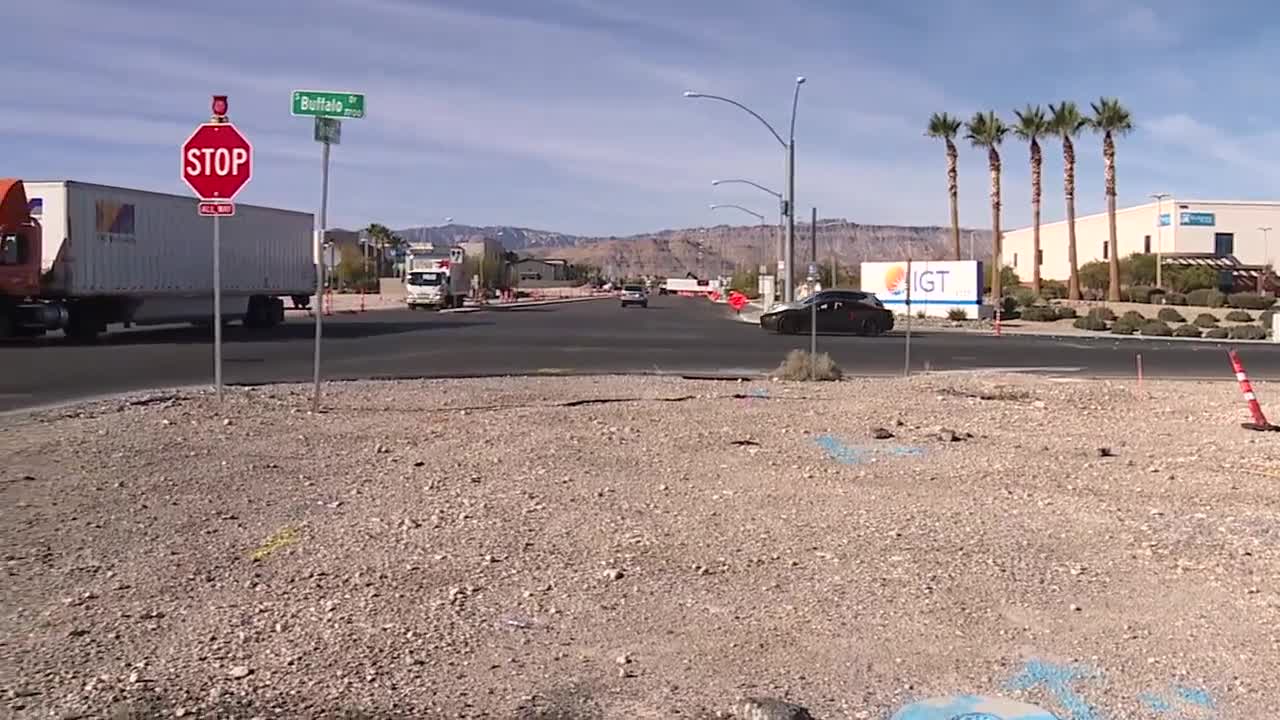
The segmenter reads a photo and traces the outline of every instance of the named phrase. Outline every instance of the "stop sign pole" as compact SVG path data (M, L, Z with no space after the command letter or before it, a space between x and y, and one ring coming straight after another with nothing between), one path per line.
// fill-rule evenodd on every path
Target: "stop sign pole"
M220 216L234 214L233 199L252 176L252 145L227 119L227 96L213 96L211 121L197 127L181 148L182 162L182 178L199 198L198 211L201 215L213 215L213 304L215 393L219 402L223 399L222 358L222 314L220 256Z

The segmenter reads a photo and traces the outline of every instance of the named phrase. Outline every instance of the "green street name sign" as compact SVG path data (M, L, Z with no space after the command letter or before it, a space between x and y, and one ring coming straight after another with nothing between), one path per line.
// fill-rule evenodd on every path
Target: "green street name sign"
M292 94L292 104L291 113L295 116L326 117L350 119L364 118L365 112L365 98L363 94L344 92L296 90Z

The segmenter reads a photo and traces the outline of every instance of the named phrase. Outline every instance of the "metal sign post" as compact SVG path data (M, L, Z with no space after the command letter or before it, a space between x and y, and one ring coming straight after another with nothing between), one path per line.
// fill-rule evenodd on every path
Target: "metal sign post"
M327 204L330 150L332 143L340 141L340 121L328 118L316 117L314 133L315 140L322 143L322 194L318 219L319 229L316 239L316 298L313 370L313 387L312 412L319 412L321 392L321 350L325 260L323 250L323 243L327 225Z
M912 317L911 300L912 270L912 260L908 254L906 268L906 321L905 344L904 377L910 377L910 362Z

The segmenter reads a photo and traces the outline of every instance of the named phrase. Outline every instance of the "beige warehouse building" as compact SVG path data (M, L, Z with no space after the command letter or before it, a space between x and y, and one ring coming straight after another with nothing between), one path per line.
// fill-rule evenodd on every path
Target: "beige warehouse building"
M1116 213L1117 244L1120 258L1135 253L1159 253L1172 259L1191 254L1214 256L1246 266L1272 265L1280 254L1280 201L1207 201L1166 198L1161 201L1120 209ZM1069 275L1067 222L1041 224L1041 278L1066 281ZM1109 258L1107 213L1103 212L1076 218L1077 261L1079 265ZM1027 227L1005 233L1002 254L1003 263L1014 268L1023 282L1029 282L1033 273L1033 228Z

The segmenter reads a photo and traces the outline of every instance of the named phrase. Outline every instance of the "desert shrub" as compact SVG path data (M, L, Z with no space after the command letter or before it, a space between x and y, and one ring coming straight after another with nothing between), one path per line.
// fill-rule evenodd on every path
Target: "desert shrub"
M1053 307L1058 319L1073 319L1077 317L1078 313L1073 307L1066 305L1058 305Z
M1201 266L1181 267L1174 266L1164 268L1164 280L1168 286L1181 293L1186 293L1199 289L1213 289L1218 283L1217 272L1210 268Z
M1111 327L1111 333L1115 334L1130 335L1134 334L1138 329L1138 325L1126 320L1122 318L1115 321Z
M1208 313L1201 313L1192 321L1197 327L1208 328L1216 327L1218 324L1218 319L1215 315Z
M1125 312L1121 317L1120 320L1136 326L1141 326L1148 319L1139 312L1134 310L1130 310Z
M1097 331L1103 331L1107 330L1107 324L1105 320L1095 315L1090 314L1077 318L1073 323L1073 327L1084 330Z
M1028 307L1036 304L1041 298L1029 288L1023 287L1015 287L1008 294L1014 298L1018 306L1023 307Z
M1266 339L1266 330L1260 326L1251 324L1249 325L1239 325L1228 329L1228 338L1235 340L1262 340Z
M1223 307L1226 301L1226 296L1222 293L1213 289L1204 288L1190 291L1186 294L1187 304L1193 306L1198 306L1216 308Z
M1041 305L1022 308L1020 317L1024 320L1036 322L1050 322L1058 319L1057 311L1052 307Z
M1106 299L1105 292L1099 289L1087 288L1082 288L1081 293L1082 299L1088 301L1100 301Z
M1109 307L1103 306L1090 308L1087 314L1105 321L1112 321L1116 319L1116 315Z
M783 380L800 381L832 381L841 379L842 371L827 353L819 353L812 362L809 352L797 349L789 352L784 360L774 372L773 376Z
M1158 288L1147 286L1133 286L1128 289L1130 302L1143 303L1147 303L1158 302L1159 298L1164 295L1164 291Z
M1228 329L1221 327L1214 327L1207 330L1204 334L1204 338L1220 339L1224 339L1228 338Z
M1041 281L1041 296L1046 299L1062 299L1067 297L1067 288L1066 284L1059 281L1047 280Z
M1017 307L1016 300L1012 297L1006 296L1001 299L1000 307L1000 311L1003 317L1011 317L1015 314Z
M1187 299L1185 294L1178 292L1167 292L1162 297L1163 303L1167 305L1174 305L1183 306L1187 305Z
M1173 329L1173 336L1178 337L1193 337L1197 338L1201 336L1201 330L1192 324L1183 324Z
M1104 292L1109 286L1109 261L1099 261L1086 262L1078 268L1078 278L1081 287Z
M1160 336L1167 337L1172 335L1172 330L1167 323L1158 320L1152 320L1146 322L1139 327L1140 334L1147 336Z
M956 307L948 310L947 316L949 320L958 321L966 320L968 316L965 309Z
M925 319L927 316L926 311L922 310L918 310L914 316L918 319Z
M1157 314L1157 318L1162 321L1167 322L1185 323L1186 321L1184 316L1176 309L1169 307L1161 308Z
M1233 322L1241 322L1245 323L1252 322L1254 318L1250 313L1244 310L1233 310L1225 315L1225 320Z
M1236 293L1227 297L1226 302L1229 307L1236 308L1262 310L1271 308L1275 303L1275 298L1259 295L1255 293Z

